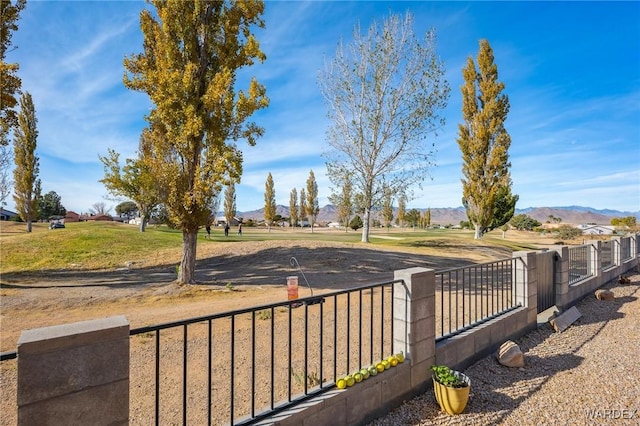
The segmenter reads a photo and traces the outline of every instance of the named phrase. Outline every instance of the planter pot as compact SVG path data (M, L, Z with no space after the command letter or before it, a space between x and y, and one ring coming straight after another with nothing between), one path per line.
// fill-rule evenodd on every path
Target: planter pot
M459 372L454 373L460 376L468 385L464 387L456 388L443 385L434 379L433 377L434 391L436 399L442 410L451 415L462 413L467 404L471 385L470 380L467 376Z

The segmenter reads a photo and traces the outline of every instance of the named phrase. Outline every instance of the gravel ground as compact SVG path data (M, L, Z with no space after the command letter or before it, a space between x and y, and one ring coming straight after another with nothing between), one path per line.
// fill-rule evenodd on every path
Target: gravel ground
M626 285L613 281L604 287L614 290L615 301L600 301L592 297L584 298L576 307L583 316L562 333L555 333L548 323L517 341L525 356L525 368L513 369L500 365L494 356L485 357L464 371L471 378L472 384L469 402L464 412L456 416L450 416L440 411L431 390L407 402L387 415L373 422L370 426L451 424L466 425L588 425L597 424L640 425L640 300L640 274L635 274Z

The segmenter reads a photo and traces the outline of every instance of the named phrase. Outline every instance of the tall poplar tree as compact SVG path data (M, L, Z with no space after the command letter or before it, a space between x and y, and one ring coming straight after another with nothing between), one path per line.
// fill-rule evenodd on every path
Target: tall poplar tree
M424 213L424 228L429 228L431 224L431 211L430 206Z
M225 220L228 225L231 225L231 220L235 217L236 213L236 202L235 185L232 181L225 189L224 200L224 210Z
M297 226L298 218L298 209L297 192L296 188L293 188L290 193L289 208L289 220L290 226L294 227Z
M402 193L398 198L398 199L397 222L400 227L404 229L405 216L406 212L406 196Z
M361 34L359 26L354 29L352 42L345 46L339 44L334 59L327 63L319 77L319 85L328 107L329 125L328 142L332 150L325 154L329 177L334 184L348 172L353 172L354 192L362 194L363 220L362 242L369 242L369 230L372 209L379 206L384 196L384 188L390 188L395 195L423 182L433 161L433 143L430 136L443 126L444 120L439 113L446 105L449 94L449 86L445 78L445 67L436 54L436 38L434 30L429 30L421 40L414 35L412 15L408 13L404 16L392 15L381 23L373 22L366 34Z
M382 212L382 216L384 221L384 225L388 231L393 219L393 199L391 190L387 189L383 200Z
M311 226L311 232L313 233L315 221L319 212L318 191L317 183L312 169L306 182L306 201L305 208L308 219L309 218Z
M20 110L18 114L18 125L14 128L13 137L15 163L14 176L14 199L19 215L27 225L27 232L32 232L32 221L38 219L38 204L40 194L36 193L38 185L37 178L39 171L39 159L35 153L38 135L35 109L30 92L25 92L20 99Z
M306 189L302 188L300 190L300 200L299 207L300 217L300 221L304 221L308 219L307 212L307 202L305 190Z
M260 0L216 1L150 0L156 11L142 10L140 19L143 36L143 52L125 58L125 87L147 93L154 105L147 119L153 125L162 127L166 137L154 139L153 148L159 161L154 164L158 184L167 191L164 201L171 223L183 231L183 249L177 282L194 283L198 229L209 221L211 197L224 185L240 182L243 157L235 142L244 138L252 147L265 130L248 120L254 112L269 105L265 87L252 78L246 90L236 90L236 76L239 70L266 58L251 30L254 26L263 27L264 2Z
M265 199L264 214L265 222L270 233L271 226L276 214L276 207L275 192L273 178L270 172L265 183L265 188L264 201Z
M505 87L504 83L498 80L498 70L494 60L493 50L487 40L479 40L480 47L477 59L477 69L472 56L468 58L466 67L462 69L465 83L461 88L462 96L463 123L459 125L459 129L457 142L462 153L462 173L463 201L469 220L474 226L476 239L481 238L488 231L505 223L512 215L505 214L514 207L518 197L511 195L510 165L508 152L511 142L510 136L504 126L509 110L509 101L507 95L502 93Z

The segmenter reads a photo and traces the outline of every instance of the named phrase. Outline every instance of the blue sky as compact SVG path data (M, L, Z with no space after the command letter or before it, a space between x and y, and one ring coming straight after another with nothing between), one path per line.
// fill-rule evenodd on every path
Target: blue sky
M445 63L452 93L445 111L446 125L434 140L437 151L435 166L408 207L457 207L461 205L461 156L455 139L461 118L461 70L469 56L477 56L479 39L486 38L491 44L511 108L506 125L512 139L511 152L513 191L521 197L516 208L575 205L640 212L640 2L426 2L266 1L265 29L255 30L268 61L245 71L266 85L271 106L253 117L267 132L254 148L241 141L245 158L243 179L237 187L237 210L243 211L263 208L265 183L269 171L274 177L277 204L287 205L291 188L303 188L311 169L319 185L320 206L326 205L331 186L321 154L328 149L325 137L328 121L317 83L317 72L334 53L340 39L348 43L357 22L365 31L373 20L380 21L390 13L413 13L416 34L423 35L428 28L436 28L439 54ZM123 57L143 50L138 14L147 4L135 1L29 1L21 16L8 61L19 63L23 89L32 93L38 120L38 148L43 192L56 191L67 209L85 213L97 201L113 206L118 203L104 200L108 193L99 181L104 175L98 157L113 148L125 157L134 157L145 116L151 106L145 94L123 88Z

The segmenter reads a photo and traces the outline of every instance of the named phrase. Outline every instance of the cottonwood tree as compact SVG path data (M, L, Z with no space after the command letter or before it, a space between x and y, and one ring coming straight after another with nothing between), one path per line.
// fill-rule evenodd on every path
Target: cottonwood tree
M112 208L111 206L108 207L105 202L100 201L102 202L97 202L93 204L92 205L88 210L91 215L109 215Z
M340 221L344 226L346 232L348 232L349 225L351 217L354 211L354 205L352 191L352 185L350 177L350 173L342 177L342 185L339 193L334 192L330 195L329 200L332 204L336 206L338 217Z
M318 191L317 183L313 172L312 169L306 182L306 196L305 211L308 218L311 224L311 232L313 233L315 221L319 212Z
M295 227L298 221L298 209L297 192L296 188L293 188L290 193L289 208L289 213L290 219L289 217L290 226Z
M359 26L355 28L352 42L346 46L339 44L334 59L327 63L319 76L319 85L328 107L328 115L331 123L328 132L328 142L332 150L325 153L329 178L334 182L348 171L353 171L354 192L362 194L364 211L362 242L369 242L369 230L372 208L380 203L386 186L394 193L404 192L423 181L432 162L433 144L427 138L445 123L439 112L446 106L450 90L445 78L445 67L436 54L436 30L429 30L422 41L417 39L412 31L413 19L408 12L405 17L392 15L381 24L374 22L366 34L361 34Z
M231 221L236 215L236 201L235 184L231 181L226 187L224 197L224 210L225 220L228 225L231 225Z
M541 223L535 219L530 217L525 214L520 214L514 216L509 223L517 230L523 230L530 231L537 227L541 226Z
M0 3L0 112L0 146L5 146L9 145L9 134L12 128L18 125L18 112L14 109L18 104L18 99L15 97L20 94L21 84L21 80L18 76L19 64L6 62L6 54L12 46L11 40L13 32L18 30L17 22L26 4L26 0L19 0L15 1L3 0ZM0 158L0 173L11 167L11 159L5 163L5 157Z
M628 216L624 217L616 217L612 218L610 222L612 226L629 227L634 228L637 224L637 218L634 216Z
M414 208L407 212L405 217L408 224L414 228L419 225L421 219L421 215L419 210L418 210Z
M509 101L507 95L502 93L505 87L504 83L498 80L498 70L494 60L493 51L487 40L481 40L476 65L471 55L467 61L467 65L463 69L464 84L461 88L462 100L463 123L459 124L459 129L457 141L462 154L462 173L463 201L469 220L474 226L476 239L481 238L489 230L496 228L509 221L513 214L518 197L511 195L510 165L508 152L511 142L510 137L504 126L509 110Z
M270 172L265 183L265 188L264 201L265 199L264 214L265 222L270 232L273 221L276 215L276 207L275 192L273 178Z
M27 232L32 232L32 221L38 219L38 203L40 195L37 190L40 186L37 178L39 171L39 159L36 152L38 134L36 113L32 98L29 92L25 92L20 99L20 110L17 117L18 123L13 132L14 157L15 161L14 178L14 199L19 215L27 225Z
M153 138L160 138L164 137L161 131L157 128L145 128L142 133L139 144L138 155L136 159L126 159L124 164L121 168L119 160L119 154L110 148L106 157L98 157L103 164L105 177L100 181L112 195L125 197L131 200L136 204L140 217L140 231L144 232L151 216L156 208L162 201L164 193L158 182L155 171L158 161L152 158L153 154Z
M124 83L127 88L147 93L154 106L146 120L162 128L167 137L153 139L154 158L164 160L154 168L159 185L168 192L162 203L166 206L171 222L183 232L183 247L177 282L194 283L198 229L209 221L211 199L215 191L226 185L239 182L242 171L243 155L235 143L243 138L252 147L265 130L249 120L255 111L268 106L265 87L252 78L245 90L236 90L237 71L266 58L252 32L252 27L265 27L262 18L264 3L260 0L201 2L174 0L150 0L156 11L145 10L141 12L141 27L144 40L142 53L129 56L124 61L125 72Z

